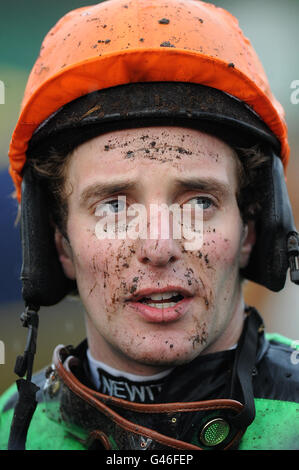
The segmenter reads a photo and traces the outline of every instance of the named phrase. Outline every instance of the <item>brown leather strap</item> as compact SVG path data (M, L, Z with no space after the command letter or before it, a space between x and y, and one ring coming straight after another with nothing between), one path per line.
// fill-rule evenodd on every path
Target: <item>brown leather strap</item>
M95 430L96 431L92 431L89 435L86 443L88 448L94 443L92 442L99 440L102 444L105 450L111 450L111 446L109 440L107 436L103 431Z
M112 405L124 409L130 410L139 413L166 413L191 412L213 410L230 410L238 413L243 409L243 405L236 400L224 399L211 400L185 403L183 402L160 404L142 404L130 402L126 400L108 396L95 391L89 388L80 382L71 371L70 366L76 363L77 359L73 357L69 357L67 362L64 366L59 355L64 348L60 346L55 349L53 358L56 370L61 379L68 388L74 393L106 416L123 429L131 433L144 436L153 440L165 446L177 449L204 450L195 445L162 434L152 429L133 423L111 409L108 405ZM243 431L239 431L231 442L230 441L225 449L231 448L234 444L236 440L241 438ZM94 430L100 434L101 431Z

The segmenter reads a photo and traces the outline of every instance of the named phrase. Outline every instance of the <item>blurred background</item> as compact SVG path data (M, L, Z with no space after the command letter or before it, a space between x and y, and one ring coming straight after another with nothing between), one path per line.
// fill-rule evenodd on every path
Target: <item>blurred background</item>
M0 105L0 302L0 339L5 344L5 364L0 364L0 395L16 378L13 371L16 354L22 354L25 346L27 330L21 327L19 316L23 309L19 276L21 265L21 251L19 233L19 227L15 225L17 206L11 195L14 189L8 175L8 147L12 132L16 123L24 90L28 75L39 53L41 43L45 35L61 16L72 9L96 3L91 1L66 0L11 0L6 2L2 0L0 18L0 80L5 84L5 103ZM291 149L291 156L287 174L287 183L297 225L299 229L299 195L298 186L299 164L299 104L291 104L292 82L299 79L299 56L298 52L299 36L298 24L299 12L299 0L253 0L249 1L229 0L218 0L213 3L226 9L236 16L245 35L249 37L265 68L272 90L285 109ZM85 337L82 308L79 301L67 299L56 306L41 309L38 343L38 352L35 362L35 371L51 362L52 349L58 344L76 344ZM256 306L261 312L265 322L267 331L274 331L287 336L295 340L299 340L299 288L291 284L288 277L284 291L273 293L253 283L247 283L245 287L245 295L247 303Z

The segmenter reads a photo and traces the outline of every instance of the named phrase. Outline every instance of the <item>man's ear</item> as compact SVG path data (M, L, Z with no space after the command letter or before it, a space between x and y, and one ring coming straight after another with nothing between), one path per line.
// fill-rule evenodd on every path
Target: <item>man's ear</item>
M255 222L251 220L244 224L242 243L240 253L240 268L245 268L248 264L251 252L256 241L256 237Z
M61 232L56 228L55 233L55 242L57 253L65 274L69 279L74 280L76 279L75 267L74 267L72 250L69 242Z

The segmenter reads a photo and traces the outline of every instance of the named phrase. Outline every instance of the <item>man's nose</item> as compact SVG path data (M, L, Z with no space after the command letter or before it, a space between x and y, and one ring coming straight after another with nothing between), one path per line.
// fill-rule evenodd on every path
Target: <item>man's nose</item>
M140 238L138 239L137 257L140 262L144 264L151 264L154 266L165 266L169 263L173 263L180 258L181 252L178 240L174 236L172 224L173 222L172 217L165 211L163 217L160 212L160 217L151 217L147 225L147 233L146 237ZM162 223L162 217L164 218Z
M169 263L173 263L180 258L180 251L175 240L171 239L152 239L154 240L148 239L150 240L139 240L139 244L137 252L137 257L140 262L144 264L151 264L154 266L160 267L165 266Z

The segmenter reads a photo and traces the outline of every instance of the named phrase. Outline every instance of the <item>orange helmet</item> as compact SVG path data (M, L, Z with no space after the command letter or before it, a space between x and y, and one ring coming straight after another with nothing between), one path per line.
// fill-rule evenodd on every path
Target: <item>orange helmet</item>
M28 80L18 122L14 131L9 149L10 172L16 187L17 197L20 202L22 174L29 142L36 129L48 118L67 103L94 91L137 82L186 82L204 85L220 90L244 102L255 112L280 141L280 156L285 167L289 156L287 133L283 109L272 94L262 66L248 39L243 35L235 18L222 8L196 0L130 0L108 0L93 6L81 8L68 13L52 28L43 41L39 55Z

